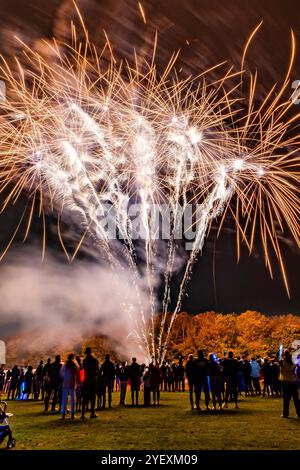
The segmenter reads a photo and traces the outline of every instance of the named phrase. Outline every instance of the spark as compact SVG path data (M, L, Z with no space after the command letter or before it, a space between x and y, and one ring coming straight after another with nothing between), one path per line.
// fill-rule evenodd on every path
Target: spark
M240 169L241 171L244 166L244 160L242 159L236 159L233 163L233 165L234 169L239 171Z
M142 2L138 2L139 9L144 23L145 24L147 23L146 19L145 12L141 3Z
M263 168L259 167L257 171L257 173L258 177L262 178L260 177L264 176L265 172Z
M187 132L187 134L192 144L196 145L197 144L202 141L202 133L198 131L195 127L191 127Z

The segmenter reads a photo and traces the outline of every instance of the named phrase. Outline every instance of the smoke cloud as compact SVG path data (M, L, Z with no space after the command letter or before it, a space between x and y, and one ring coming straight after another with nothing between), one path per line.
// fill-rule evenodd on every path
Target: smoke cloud
M116 275L111 272L108 267L85 261L76 261L71 264L61 261L50 255L42 263L40 253L30 250L14 256L9 262L1 268L1 277L0 296L1 300L0 317L0 331L7 323L14 323L20 332L37 329L43 331L40 347L42 356L44 348L54 345L76 344L79 338L86 339L90 336L97 334L107 336L111 340L112 348L124 358L130 358L133 354L141 360L145 360L145 352L137 343L135 339L135 331L141 323L140 312L140 307L130 274L123 270ZM145 310L146 320L147 316L148 297L142 282L139 286L140 298Z

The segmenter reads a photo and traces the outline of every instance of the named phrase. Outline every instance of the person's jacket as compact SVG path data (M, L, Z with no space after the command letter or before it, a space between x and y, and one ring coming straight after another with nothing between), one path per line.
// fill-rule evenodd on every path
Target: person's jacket
M249 377L251 374L251 366L249 362L250 361L244 360L242 363L242 371L245 377Z
M35 372L36 378L36 380L41 381L43 380L43 365L38 365L38 366Z
M62 365L61 363L55 360L52 364L51 362L51 366L49 369L49 373L51 382L53 386L60 386L61 384L61 379L60 372Z
M99 364L97 359L91 355L88 355L83 361L83 368L85 372L85 384L92 383L92 384L96 383L96 377L99 370Z
M212 378L218 379L222 379L222 373L221 369L219 365L216 361L209 361L208 368L208 375Z
M223 362L223 366L224 368L223 373L226 380L229 380L234 382L237 381L237 377L239 366L237 359L233 358L225 358Z
M63 388L71 389L75 389L77 383L79 383L79 367L76 363L72 361L73 362L68 362L62 367L60 372L63 382Z
M290 363L284 360L283 359L280 363L280 373L279 380L286 383L296 383L295 366L293 363Z
M141 369L138 363L133 363L129 366L128 373L129 371L129 376L132 382L137 381L140 379L141 375Z
M121 382L129 381L128 380L128 375L129 377L128 368L127 366L123 367L122 367L119 369L118 376Z
M271 368L270 363L264 363L262 366L262 372L264 379L269 379L271 376Z
M115 369L114 365L112 361L104 361L101 366L100 371L100 372L104 379L110 380L114 380L115 376Z
M259 378L260 376L260 368L259 364L255 361L251 361L250 363L251 367L251 377L254 378Z
M161 380L161 372L158 366L151 364L149 367L150 376L151 380L151 384L153 387L157 387L160 384Z
M195 363L194 359L189 359L186 363L186 375L188 379L188 380L193 381L195 377Z
M199 383L207 380L208 370L208 360L205 358L197 358L195 361L195 375L194 377L195 383Z

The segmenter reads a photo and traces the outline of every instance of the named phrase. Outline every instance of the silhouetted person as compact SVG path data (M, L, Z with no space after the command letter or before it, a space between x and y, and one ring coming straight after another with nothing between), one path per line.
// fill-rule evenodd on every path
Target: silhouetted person
M267 358L266 358L262 366L262 373L264 381L263 394L263 396L265 396L267 392L268 397L269 396L273 394L271 387L272 381L271 372L271 367L269 362Z
M46 363L43 368L43 377L42 396L42 400L44 400L46 393L45 387L46 389L47 387L47 391L49 390L50 372L51 363L51 359L49 358L48 358Z
M161 391L167 391L167 366L165 361L163 361L161 368L160 366L161 376Z
M6 373L5 384L4 388L7 393L8 393L9 389L10 382L11 380L12 372L9 368Z
M150 367L154 365L150 363L149 367L146 367L143 374L143 378L144 398L144 406L146 407L150 406L151 402L151 376Z
M39 398L39 396L43 386L43 371L44 367L43 365L43 361L41 360L37 368L36 369L34 376L34 400L38 400Z
M192 354L190 354L188 361L187 361L185 370L188 382L189 392L189 396L191 408L193 411L194 407L194 397L195 377L195 363L194 358Z
M237 359L235 359L232 350L228 354L228 358L224 358L223 365L224 369L223 372L226 384L225 405L227 407L230 395L232 397L236 408L238 408L238 402L237 404L238 396L238 373L239 365Z
M121 367L121 364L117 363L115 366L115 390L116 392L120 391L120 384L119 371Z
M8 395L7 399L9 400L10 398L10 394L12 394L11 399L12 397L12 401L15 397L15 395L18 384L19 377L20 375L20 371L17 365L16 365L12 368L11 375L11 376L9 388Z
M74 354L70 353L65 364L61 369L60 372L62 379L62 400L61 409L62 419L65 419L66 409L67 409L68 397L70 394L71 412L71 419L75 419L75 393L76 385L79 381L79 367L77 363L74 358Z
M76 411L81 411L82 401L83 386L85 373L83 367L80 356L76 356L76 361L78 365L79 369L79 380L77 383L75 391L76 399Z
M214 354L210 354L209 359L208 369L208 373L210 378L210 385L213 404L213 409L216 410L216 405L218 401L220 412L222 408L222 399L223 381L223 377L221 369L219 363L218 363Z
M272 388L273 394L277 395L275 396L277 397L281 397L281 383L279 380L280 370L280 366L277 360L272 360L270 366L271 364L271 374Z
M237 370L237 382L238 394L242 395L242 391L245 390L245 386L244 377L242 369L242 362L239 355L238 355L237 360L238 365Z
M208 377L207 379L208 373L208 362L204 355L203 350L198 350L198 356L195 362L195 384L196 406L197 410L201 412L200 403L200 398L202 388L204 391L205 397L205 401L206 409L208 409L210 397L209 398Z
M6 376L4 368L5 365L3 363L0 368L0 398L3 391L4 391L5 379L5 374Z
M20 399L22 398L22 394L24 389L24 376L25 374L24 369L22 366L20 369L20 373L17 384L16 397L16 399ZM27 368L27 366L24 367Z
M246 396L253 393L253 390L251 380L251 366L246 356L243 356L242 359L241 367L244 379L245 389L245 394Z
M114 364L110 359L110 355L106 353L105 360L102 364L100 370L100 374L103 378L104 391L103 398L102 408L105 408L106 400L106 391L107 389L108 397L108 402L109 408L111 408L112 396L113 387L115 376L115 368Z
M174 387L175 391L178 391L178 382L177 367L178 367L175 362L176 361L173 361L172 366L171 366L173 371L174 383Z
M126 392L127 388L127 384L129 376L129 373L128 368L126 365L125 361L124 360L121 364L121 366L118 371L120 383L120 405L125 405Z
M90 418L96 418L97 416L95 413L96 387L97 389L97 375L99 371L99 364L97 359L93 357L92 352L90 347L86 347L86 356L83 362L83 368L85 372L85 376L83 386L82 416L80 416L84 419L85 409L89 401L91 405L91 413Z
M132 363L129 367L128 371L131 384L131 388L132 406L134 406L134 401L136 402L136 406L138 406L138 399L140 387L141 371L140 365L136 362L136 357L132 358Z
M295 372L296 367L293 363L291 355L288 350L284 350L283 358L280 362L280 379L282 383L283 403L283 409L282 418L289 418L289 404L292 397L296 411L296 414L299 419L300 415L300 403L298 395L297 379Z
M176 370L177 374L177 381L178 391L185 391L185 386L184 377L185 369L183 365L183 360L181 356Z
M24 376L24 397L28 400L32 390L33 378L34 376L32 370L33 372L33 367L31 366L29 366Z
M62 366L61 359L60 355L56 355L54 362L50 365L48 373L50 381L50 385L45 397L45 411L48 411L50 398L53 392L52 404L51 407L51 411L53 412L55 411L57 402L59 402L59 412L61 407L61 396L62 380L60 374L60 370Z
M174 392L175 391L174 382L174 372L172 367L168 364L167 367L166 375L167 377L167 382L168 390L170 393L170 391Z
M253 385L256 395L261 395L260 380L260 367L258 363L253 356L251 359L250 365L251 367L251 377Z
M149 365L150 376L151 388L153 395L153 403L155 406L156 402L159 406L160 397L160 393L161 373L158 361L157 363L153 363Z
M103 406L105 395L105 380L103 376L100 372L100 368L99 371L97 375L97 409L100 410Z

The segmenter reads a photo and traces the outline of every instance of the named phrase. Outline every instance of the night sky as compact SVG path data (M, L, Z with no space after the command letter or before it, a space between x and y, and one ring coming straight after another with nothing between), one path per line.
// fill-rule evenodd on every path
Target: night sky
M163 61L175 49L181 48L181 59L184 73L197 72L226 59L236 65L240 64L241 52L248 36L261 19L265 21L249 52L249 65L253 70L258 69L261 97L274 82L282 80L287 68L290 46L290 27L294 29L299 51L300 36L299 0L227 0L223 2L215 0L150 0L142 2L147 16L147 25L143 24L135 0L109 0L77 1L91 32L92 38L100 44L103 39L102 30L106 30L116 50L123 54L131 54L133 47L147 55L155 29L159 28L159 58ZM274 280L269 277L259 245L250 257L246 250L242 250L241 262L236 263L235 236L232 223L228 221L220 237L216 240L216 230L213 228L197 263L184 302L183 309L191 313L213 310L224 312L240 312L249 309L255 309L267 314L300 314L299 265L299 251L288 238L283 237L282 246L291 292L291 300L287 295L274 259ZM72 14L72 1L54 0L0 0L0 41L2 52L8 56L17 48L12 34L20 35L23 40L38 45L40 37L50 37L53 33L59 37L67 37L67 26ZM15 227L22 205L22 201L14 208L10 208L0 217L1 231L1 243L4 247ZM300 79L299 52L291 79ZM37 227L30 236L29 243L38 243L39 231ZM17 239L12 252L16 255L20 247ZM52 240L51 248L55 251L58 245Z

